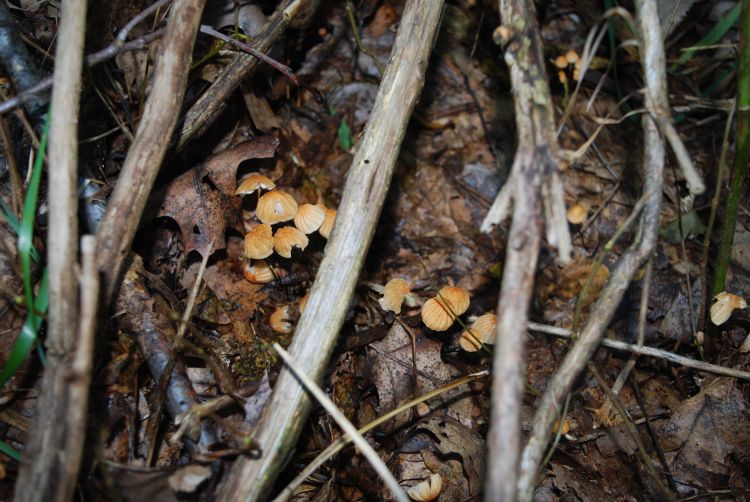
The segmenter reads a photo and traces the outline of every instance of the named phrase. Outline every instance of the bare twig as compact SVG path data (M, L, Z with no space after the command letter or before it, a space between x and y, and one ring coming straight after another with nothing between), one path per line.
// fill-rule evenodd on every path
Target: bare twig
M714 374L750 381L750 372L738 370L704 362L686 357L664 350L646 346L640 346L606 338L600 343L605 347L641 355L663 359L679 365L692 368ZM528 325L529 330L553 335L564 338L573 338L573 333L567 329L530 322Z
M55 62L55 86L53 90L49 156L49 186L54 187L49 196L48 264L49 274L49 317L47 341L48 357L35 416L35 424L16 486L15 499L24 501L69 500L73 496L82 452L90 374L91 342L78 346L78 290L77 263L78 239L76 183L78 164L77 128L86 15L86 0L72 0L65 3L58 35L58 56ZM88 337L94 329L87 325ZM80 369L82 375L76 375L76 369Z
M358 432L356 428L316 384L304 373L302 369L280 345L274 343L273 347L299 380L343 430L369 462L388 487L395 498L401 502L410 502L409 498L400 486L378 454L362 435Z
M506 38L505 59L510 69L514 98L518 143L510 178L491 207L481 227L486 232L503 218L512 197L514 208L507 249L499 303L492 392L492 418L488 441L488 466L485 481L485 497L495 500L514 501L516 496L516 483L521 446L520 407L525 378L525 329L545 222L548 241L557 248L561 262L569 261L571 244L560 181L557 172L559 162L553 110L546 76L542 43L533 3L520 0L500 0L500 9L503 25L498 31L506 30L510 33Z
M103 274L103 287L106 303L113 300L124 259L130 247L148 196L163 160L177 121L186 86L189 63L205 0L178 0L173 4L164 39L161 56L157 61L152 89L134 140L120 174L120 179L125 181L117 184L110 198L107 209L97 233L97 251L99 267Z
M644 192L649 195L642 215L640 234L636 242L621 258L593 309L588 322L556 373L549 382L547 390L540 401L533 423L531 436L522 456L518 487L520 500L531 500L539 466L551 434L554 421L563 400L570 391L574 381L585 366L602 340L605 330L631 281L637 271L653 253L658 235L664 161L664 143L659 135L655 121L650 116L643 119L645 153L644 158L645 181ZM658 24L658 16L654 2L639 1L637 18L643 37L641 41L641 61L649 95L654 92L662 97L646 97L653 102L664 102L666 98L666 73L664 52Z
M381 83L371 115L349 171L337 218L305 310L300 319L290 349L294 358L304 365L303 371L316 382L321 381L334 347L352 295L387 192L408 121L424 83L424 75L435 38L442 10L442 1L409 0L406 5L388 67ZM266 498L298 435L310 409L310 400L290 371L282 369L269 404L265 407L255 439L263 446L264 455L260 460L238 459L230 475L220 488L219 500L260 499Z
M243 80L247 78L258 66L260 59L248 54L238 54L233 61L222 70L213 83L191 108L187 111L177 144L177 149L181 148L194 136L202 131L217 115L224 108L226 101ZM307 5L309 0L288 0L281 4L269 19L267 24L253 42L252 47L259 52L264 53L269 51L271 47L293 20Z

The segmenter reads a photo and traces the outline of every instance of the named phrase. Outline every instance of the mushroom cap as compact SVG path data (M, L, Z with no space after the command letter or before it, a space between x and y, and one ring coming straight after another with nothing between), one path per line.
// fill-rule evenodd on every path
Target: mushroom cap
M262 189L269 190L275 188L275 183L269 178L258 173L252 173L243 180L235 192L235 195L244 195L251 194L257 190Z
M496 321L496 315L493 313L485 313L474 321L470 327L462 332L459 343L462 348L468 352L473 352L479 350L483 344L494 344L495 339Z
M298 207L296 200L289 194L280 190L273 190L261 196L256 209L256 214L261 223L274 224L291 220L295 217Z
M404 279L398 278L393 278L385 286L383 292L383 297L379 299L379 303L382 309L387 311L391 311L397 314L400 314L402 304L406 295L410 294L410 288L408 283Z
M304 204L298 208L297 213L294 218L294 224L299 230L306 234L310 234L318 230L324 221L326 208L320 205Z
M571 49L566 52L565 56L564 56L567 62L568 63L573 64L579 61L579 55L573 50Z
M251 259L262 259L266 258L272 254L274 242L272 229L270 225L266 224L259 224L252 228L245 236L245 248L244 253L246 258Z
M274 248L279 255L286 258L291 258L292 247L296 247L304 250L310 242L306 235L296 228L288 225L277 230L274 236Z
M747 308L747 303L744 298L734 294L726 292L722 292L715 296L715 303L711 306L710 313L711 320L714 325L719 326L727 321L734 309L742 309Z
M555 66L559 69L563 69L567 68L568 64L568 62L565 56L561 55L556 58L554 62Z
M276 308L269 318L269 324L272 330L284 334L288 334L292 333L293 329L290 317L289 306L290 305L286 304Z
M248 262L244 269L243 274L248 281L257 284L265 284L274 280L274 274L271 268L265 260L260 260L253 263Z
M436 499L440 494L442 487L442 479L439 473L432 473L430 477L413 486L407 490L407 495L414 500L418 502L429 502Z
M470 297L467 291L462 288L454 286L449 286L441 289L437 296L426 301L422 308L421 314L424 324L429 328L435 331L443 331L449 328L455 320L455 316L459 316L464 313L468 309L470 302Z
M584 222L587 216L587 209L582 205L577 203L567 209L567 219L570 223L575 225L580 224Z
M325 217L323 222L318 230L321 236L327 239L329 238L331 232L336 218L337 210L325 208Z

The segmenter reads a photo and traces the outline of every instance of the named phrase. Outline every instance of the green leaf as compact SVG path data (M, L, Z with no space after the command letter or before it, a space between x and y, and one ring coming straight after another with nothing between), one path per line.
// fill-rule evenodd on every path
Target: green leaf
M341 148L348 151L353 145L353 139L351 130L346 121L342 119L339 125L337 133L338 138Z
M5 442L0 440L0 451L9 457L20 463L21 458L21 454Z
M723 18L693 47L685 51L675 64L675 66L680 66L686 64L693 56L696 51L700 48L716 44L729 30L737 20L741 11L743 2L737 2L736 6Z
M663 228L661 232L662 236L670 243L677 244L681 242L683 238L685 239L703 234L707 228L701 221L695 210L684 214L680 218L673 221Z

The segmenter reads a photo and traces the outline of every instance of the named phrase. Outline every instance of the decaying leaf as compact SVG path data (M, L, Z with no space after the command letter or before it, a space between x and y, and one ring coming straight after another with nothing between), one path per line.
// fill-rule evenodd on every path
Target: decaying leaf
M158 216L165 216L173 218L179 226L184 240L186 254L194 250L203 253L212 241L214 250L223 249L225 245L225 228L234 228L241 232L240 208L241 200L233 195L236 189L236 168L242 161L255 158L272 158L279 141L271 136L263 136L237 145L213 156L207 162L188 171L171 182L166 189Z

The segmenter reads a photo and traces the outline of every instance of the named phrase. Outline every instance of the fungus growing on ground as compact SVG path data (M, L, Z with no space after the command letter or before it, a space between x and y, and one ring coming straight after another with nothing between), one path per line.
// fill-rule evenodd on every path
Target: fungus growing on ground
M328 239L332 230L335 220L337 214L337 210L325 208L325 217L323 222L318 230L321 236Z
M271 268L265 260L260 260L253 263L249 262L246 265L243 272L244 277L251 283L260 284L265 284L274 280L274 274Z
M468 292L462 288L454 286L449 286L441 289L437 296L426 301L422 308L422 320L427 327L435 331L445 331L452 325L456 317L464 313L469 308L470 298Z
M244 239L245 247L244 253L246 258L251 259L265 259L273 253L274 241L272 229L270 225L266 224L259 224L254 227L246 234Z
M480 349L483 344L494 344L496 329L496 315L492 313L486 313L479 317L472 323L470 327L462 332L459 342L461 348L468 352L474 352Z
M710 312L710 316L712 323L718 326L726 322L729 318L734 310L747 308L747 304L744 298L734 294L726 292L722 292L715 296L715 302L711 307Z
M414 500L420 502L428 502L436 499L440 494L442 487L442 479L439 473L432 473L429 478L422 481L407 490L407 495Z
M272 330L284 334L288 334L292 333L293 329L289 313L289 305L285 304L276 308L269 318L269 324Z
M575 204L567 209L567 220L572 224L576 225L580 224L584 222L587 216L587 210L583 205L579 204Z
M256 215L262 223L273 224L284 222L293 219L297 213L298 205L295 199L289 194L280 190L273 190L260 197L256 210Z
M383 292L383 297L379 299L379 303L382 309L387 311L391 311L399 315L401 311L401 307L405 297L410 293L410 288L407 282L404 279L396 278L390 280L385 286Z
M269 178L258 173L252 173L243 180L235 192L235 195L246 195L251 194L260 189L267 190L275 189L275 183Z
M286 258L291 258L292 247L296 247L302 250L306 248L309 243L309 240L305 234L295 227L287 226L279 229L274 236L274 248L279 255Z
M297 228L305 234L311 234L320 228L324 221L326 212L326 208L320 205L304 204L298 208L297 213L294 218L294 223Z

